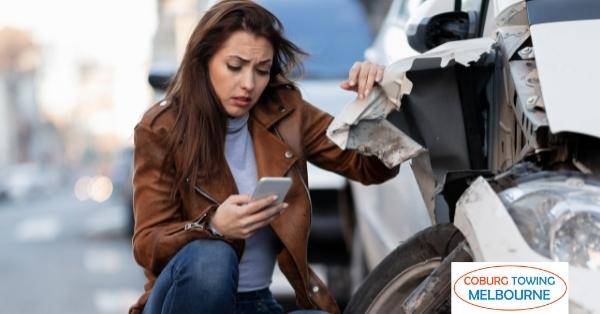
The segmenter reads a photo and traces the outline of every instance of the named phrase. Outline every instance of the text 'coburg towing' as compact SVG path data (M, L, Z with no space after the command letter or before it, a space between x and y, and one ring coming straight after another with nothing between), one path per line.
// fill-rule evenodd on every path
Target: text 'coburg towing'
M548 263L452 263L452 311L459 313L496 313L500 311L515 311L524 310L542 313L568 313L568 263L550 262Z

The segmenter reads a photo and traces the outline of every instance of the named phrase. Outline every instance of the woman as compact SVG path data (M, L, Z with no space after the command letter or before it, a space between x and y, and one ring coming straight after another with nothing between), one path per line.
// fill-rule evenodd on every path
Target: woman
M129 313L282 313L282 308L275 301L269 291L275 260L295 290L298 305L304 309L339 313L339 309L324 285L308 266L306 253L311 210L308 196L306 162L310 161L321 167L367 184L381 182L397 174L398 168L389 170L379 160L350 151L342 151L326 138L325 130L333 118L304 101L296 88L286 77L298 64L303 51L283 37L281 24L276 17L252 1L228 0L217 3L205 14L193 32L181 65L167 92L165 100L149 109L135 129L134 194L135 226L133 248L135 259L144 269L148 280L145 293ZM259 177L284 176L292 177L293 183L283 203L276 205L271 197L251 201L249 197ZM357 91L364 98L383 73L383 67L367 63L356 63L350 71L349 80L342 83L341 88Z

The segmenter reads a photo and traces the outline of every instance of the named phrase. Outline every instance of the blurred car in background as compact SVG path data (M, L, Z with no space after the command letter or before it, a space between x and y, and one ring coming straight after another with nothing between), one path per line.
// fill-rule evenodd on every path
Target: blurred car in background
M59 168L52 166L45 166L38 163L30 162L13 164L1 170L0 171L0 200L19 201L28 198L36 198L40 196L47 195L61 186L63 177Z
M134 226L133 205L133 188L132 184L133 172L133 147L127 146L117 151L115 158L114 159L111 174L111 178L113 186L113 196L117 198L123 204L125 209L126 229L127 235L132 235Z

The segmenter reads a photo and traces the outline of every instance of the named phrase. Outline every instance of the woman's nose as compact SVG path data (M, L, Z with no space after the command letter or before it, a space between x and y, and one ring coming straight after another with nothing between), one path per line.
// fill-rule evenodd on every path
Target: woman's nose
M254 75L250 72L251 73L246 73L243 75L241 84L243 89L249 91L253 90L253 89L255 86L255 80Z

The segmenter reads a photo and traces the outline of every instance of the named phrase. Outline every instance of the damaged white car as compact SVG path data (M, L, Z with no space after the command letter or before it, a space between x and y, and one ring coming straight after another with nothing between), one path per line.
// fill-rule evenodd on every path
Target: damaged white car
M378 215L378 205L385 200L397 210L428 218L431 225L400 244L370 273L346 308L346 313L432 313L450 311L450 263L454 261L564 261L570 264L570 313L600 313L600 302L595 285L600 281L600 109L596 92L600 82L600 42L595 40L600 32L600 3L596 0L427 0L422 3L407 26L408 41L414 49L425 53L399 60L388 66L380 86L366 100L352 102L336 118L328 130L328 137L341 147L376 155L391 167L403 163L402 171L411 170L422 199L392 203L394 189L354 190L356 200L371 200L371 215ZM379 227L386 230L402 229L406 221L386 220ZM370 220L357 208L357 223ZM441 224L443 214L452 222ZM449 7L451 12L440 12L439 7Z

